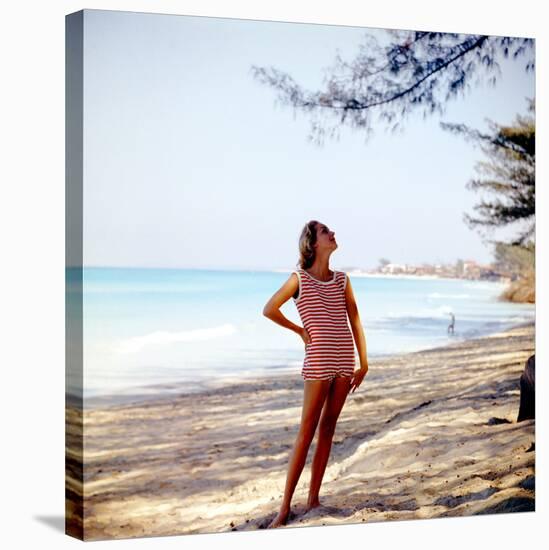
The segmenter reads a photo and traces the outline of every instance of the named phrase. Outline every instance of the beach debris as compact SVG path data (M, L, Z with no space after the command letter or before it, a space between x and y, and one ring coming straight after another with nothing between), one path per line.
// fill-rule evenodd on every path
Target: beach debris
M520 378L520 401L517 422L535 418L535 354L530 356L526 362L524 371Z
M398 412L386 421L385 423L390 423L394 421L395 419L403 416L411 412L416 411L431 404L433 400L430 400L423 402L420 404L407 411Z

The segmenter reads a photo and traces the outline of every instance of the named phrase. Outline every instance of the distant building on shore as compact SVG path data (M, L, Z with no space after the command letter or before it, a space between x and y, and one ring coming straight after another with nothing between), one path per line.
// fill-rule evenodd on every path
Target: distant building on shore
M446 278L458 278L472 280L487 280L507 282L511 279L508 273L498 271L494 264L483 265L479 264L473 260L458 260L453 264L445 264L437 263L435 264L423 263L419 266L406 264L401 264L385 261L375 269L363 270L354 266L341 268L351 273L357 273L391 275L410 275Z

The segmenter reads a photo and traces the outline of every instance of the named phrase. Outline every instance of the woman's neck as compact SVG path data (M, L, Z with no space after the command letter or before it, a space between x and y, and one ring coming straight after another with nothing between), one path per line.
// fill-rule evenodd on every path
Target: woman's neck
M328 257L321 258L317 257L311 267L306 271L318 279L322 280L326 280L331 279L333 274L330 272Z

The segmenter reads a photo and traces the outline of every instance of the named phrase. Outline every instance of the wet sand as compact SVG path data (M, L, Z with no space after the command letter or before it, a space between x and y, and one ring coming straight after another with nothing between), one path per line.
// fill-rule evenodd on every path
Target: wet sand
M436 349L371 360L370 369L359 390L349 395L340 416L320 495L321 506L305 514L311 463L317 439L312 443L303 473L297 486L287 527L429 518L535 510L535 420L517 422L520 392L519 379L527 359L534 351L534 323L529 323L505 332ZM108 406L84 411L85 540L91 540L264 529L277 513L284 488L288 460L299 426L304 385L300 375L252 379L204 392ZM77 411L67 411L68 426L78 420Z

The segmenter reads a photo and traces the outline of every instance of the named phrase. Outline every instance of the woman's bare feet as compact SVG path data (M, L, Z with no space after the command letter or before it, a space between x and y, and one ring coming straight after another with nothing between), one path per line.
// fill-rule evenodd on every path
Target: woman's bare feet
M306 512L307 512L317 507L321 506L321 504L317 496L315 499L308 501L306 508Z
M272 521L268 526L267 529L272 528L276 528L278 527L286 524L289 514L290 510L288 509L282 509L278 514Z

